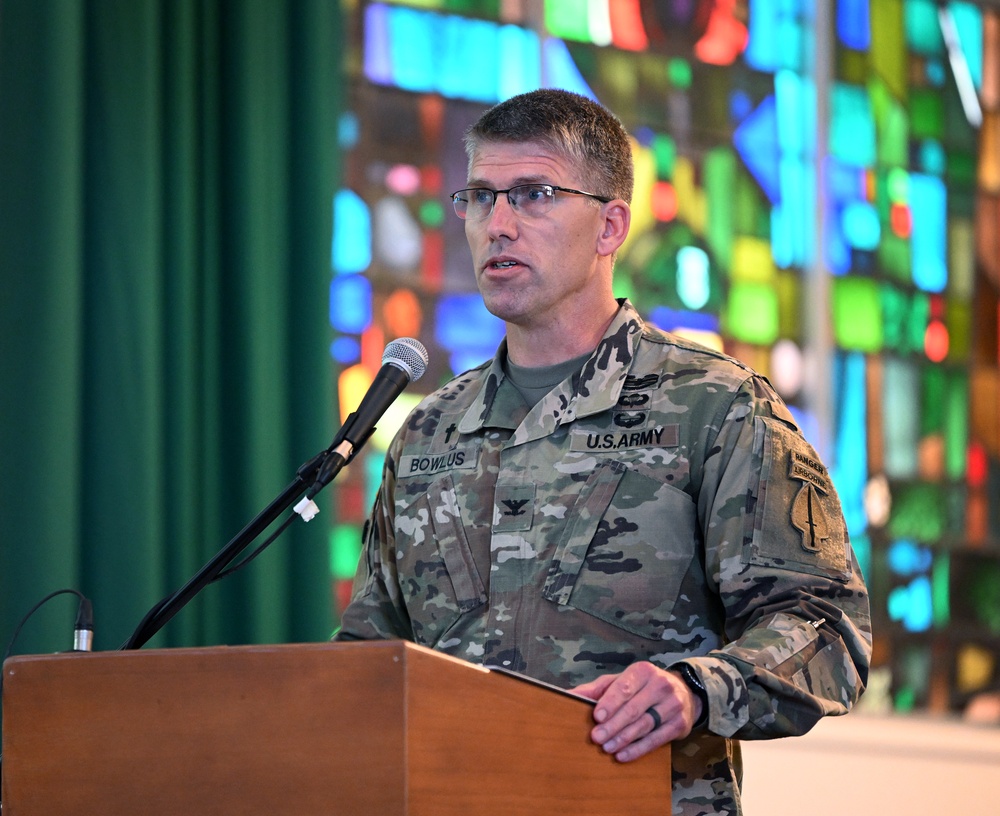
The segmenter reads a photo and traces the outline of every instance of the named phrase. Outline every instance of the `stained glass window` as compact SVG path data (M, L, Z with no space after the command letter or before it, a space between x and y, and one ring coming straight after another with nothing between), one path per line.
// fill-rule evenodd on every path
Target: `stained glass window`
M633 135L636 177L632 232L618 256L615 285L652 323L740 357L770 377L828 463L840 493L851 536L872 592L876 647L871 704L947 711L1000 682L1000 72L1000 16L985 4L926 0L555 0L539 3L427 0L345 3L356 33L345 56L352 101L340 127L344 177L335 199L330 291L331 353L343 414L354 407L377 369L386 340L416 335L430 350L429 373L395 405L368 446L331 489L337 522L331 540L331 566L338 599L345 599L386 444L412 402L458 372L491 356L504 327L484 310L476 292L461 224L447 212L447 193L465 185L464 128L489 104L541 85L567 88L597 99L617 113Z

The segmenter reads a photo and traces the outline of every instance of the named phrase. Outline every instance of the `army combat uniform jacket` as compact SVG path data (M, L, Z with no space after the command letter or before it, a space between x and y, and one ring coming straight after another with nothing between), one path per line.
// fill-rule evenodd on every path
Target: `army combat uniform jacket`
M403 638L473 662L499 665L567 689L645 659L665 669L682 661L691 666L709 694L707 722L673 747L673 813L740 813L738 740L804 734L822 715L846 713L865 687L871 645L867 593L848 541L842 512L829 475L766 380L730 358L647 326L626 300L595 351L581 368L529 409L502 372L503 345L494 360L456 378L419 403L389 449L354 588L337 639Z

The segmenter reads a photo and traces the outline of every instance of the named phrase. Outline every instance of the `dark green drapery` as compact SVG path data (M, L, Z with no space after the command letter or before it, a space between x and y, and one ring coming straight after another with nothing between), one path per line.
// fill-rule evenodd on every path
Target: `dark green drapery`
M0 649L31 605L52 590L71 586L92 598L96 616L95 649L117 649L153 602L182 584L293 479L297 466L328 444L334 429L326 311L339 96L339 3L328 0L0 0L0 529ZM160 646L317 640L334 626L327 556L330 509L306 526L300 520L249 567L198 595L151 644ZM70 647L75 602L69 596L49 602L26 626L14 653L63 650Z

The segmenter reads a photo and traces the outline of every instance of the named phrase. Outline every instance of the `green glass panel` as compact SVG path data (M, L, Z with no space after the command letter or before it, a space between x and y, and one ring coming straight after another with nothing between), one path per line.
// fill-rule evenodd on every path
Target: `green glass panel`
M779 333L781 337L797 340L800 336L801 328L802 308L801 279L793 270L778 270L776 283L779 305Z
M657 178L661 180L672 180L674 169L674 164L677 156L676 143L670 136L663 134L657 134L653 139L651 146L656 167Z
M873 81L869 87L876 124L877 142L877 156L880 163L901 166L905 166L909 161L909 121L905 110L896 99L891 96L883 83Z
M886 177L886 191L890 202L904 204L908 202L910 193L909 173L901 167L894 167L888 170Z
M944 135L944 109L940 92L935 89L915 89L911 92L910 103L911 135L916 139L942 139Z
M934 560L931 579L932 593L932 604L934 625L939 628L946 627L950 622L950 572L951 558L948 553L937 554Z
M854 84L862 84L868 79L869 75L867 55L861 52L841 47L837 52L836 59L836 75L837 79Z
M924 348L926 330L930 314L930 306L929 297L924 292L918 292L911 295L907 316L905 341L903 351L922 355Z
M928 693L929 683L933 667L931 652L927 645L900 645L893 670L894 702L899 711L909 711L920 705L925 705Z
M890 92L899 99L905 99L907 91L907 58L904 41L903 7L902 0L877 0L870 3L870 26L873 33L871 47L871 67L874 73L883 78Z
M948 478L957 481L964 481L967 471L967 453L969 441L969 399L968 376L965 371L955 371L950 374L943 420L945 443L945 467Z
M625 275L621 275L616 273L613 282L613 293L616 298L627 298L634 303L636 302L636 295L631 276Z
M946 510L940 490L937 486L926 483L899 484L894 492L889 522L887 526L889 533L893 538L912 539L921 542L933 542L941 537L946 527Z
M728 334L738 341L762 345L769 345L778 339L779 314L777 293L774 288L765 284L753 283L733 283L731 287L728 301L725 312L725 328Z
M883 237L877 251L878 260L884 272L901 282L909 282L911 278L910 265L911 256L909 240L901 237L892 232L888 225L883 223Z
M600 76L605 91L602 95L602 101L611 106L618 116L631 118L636 115L635 108L645 96L640 90L639 74L635 69L635 58L633 54L612 49L586 49L597 61L596 67L586 68L583 63L585 56L579 53L585 49L574 49L577 66L583 71L585 76Z
M945 371L941 366L927 365L922 367L921 376L920 425L920 437L942 432L944 426L944 418L946 401L945 397L947 389L947 376Z
M446 215L446 211L443 205L440 201L432 200L427 200L420 205L419 212L419 218L422 224L427 227L438 228L444 223Z
M715 262L727 277L731 267L736 205L733 195L732 182L737 173L737 161L734 152L727 148L719 148L711 151L706 157L703 168L704 189L706 193L708 206L708 216L706 228L706 239Z
M546 0L544 14L545 27L551 35L558 38L583 42L591 42L589 29L588 8L589 4L588 0Z
M909 305L909 298L902 290L890 285L883 285L880 290L880 299L883 322L884 342L887 349L899 352L905 349L906 334L905 330Z
M947 327L949 336L949 345L948 360L954 362L967 362L971 352L971 340L973 333L972 309L970 304L949 300L946 305L945 323Z
M759 186L755 184L747 172L740 165L733 177L731 193L734 201L734 234L770 239L770 208L766 204Z
M946 181L950 187L959 186L970 188L974 187L976 182L976 155L970 152L949 150L946 155Z
M918 453L920 434L919 420L920 400L920 385L919 368L910 357L883 355L881 393L872 395L873 400L881 396L882 410L883 467L889 479L912 479L917 477L919 468ZM898 537L909 537L904 533L893 533ZM895 508L895 494L893 500L893 512Z
M667 68L667 73L670 83L675 87L682 89L686 89L690 87L692 79L692 69L690 63L686 60L679 58L673 58L668 61Z
M353 577L357 569L361 546L361 531L358 526L349 524L339 524L332 529L330 537L330 567L332 576L336 579L345 579Z
M872 352L880 350L883 344L883 323L878 285L870 279L857 277L834 278L832 289L833 331L837 345L845 349Z

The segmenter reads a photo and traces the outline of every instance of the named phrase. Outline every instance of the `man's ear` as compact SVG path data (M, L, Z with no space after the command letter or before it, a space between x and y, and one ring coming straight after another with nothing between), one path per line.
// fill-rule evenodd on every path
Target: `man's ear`
M609 256L614 254L624 242L630 228L631 212L629 205L623 200L615 199L603 205L604 219L601 232L598 238L597 250L599 254Z

